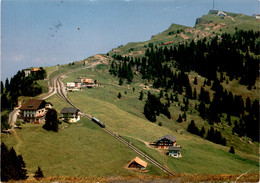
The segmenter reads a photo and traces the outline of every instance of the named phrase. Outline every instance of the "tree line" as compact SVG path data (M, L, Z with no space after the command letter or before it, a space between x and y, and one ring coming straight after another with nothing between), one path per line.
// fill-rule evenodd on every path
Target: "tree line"
M247 136L251 138L255 141L259 141L259 101L257 100L252 101L248 96L245 103L241 95L235 95L231 92L227 92L227 90L224 90L222 86L218 80L218 78L215 78L214 82L211 88L215 92L212 100L210 102L209 93L201 86L201 91L198 99L200 102L198 109L199 114L203 119L207 119L210 123L219 122L221 117L222 113L226 113L228 117L227 121L230 126L232 125L230 117L233 116L240 118L240 122L235 122L234 125L233 132L237 133L240 136Z
M14 149L15 148L8 149L8 148L2 141L1 148L1 181L18 180L25 180L28 178L27 174L26 165L23 159L22 155L17 155Z
M187 131L191 133L199 136L208 140L217 144L222 144L220 145L226 146L226 138L223 137L220 131L219 131L213 128L215 127L210 127L206 133L204 126L203 126L200 131L199 129L196 125L194 121L193 119L189 124L187 130Z
M235 34L231 35L226 33L221 35L216 36L210 40L205 38L196 42L192 41L189 43L182 44L172 47L159 47L150 44L143 57L123 57L120 55L113 55L114 60L119 60L120 66L113 61L110 68L110 73L119 77L127 78L127 73L131 73L134 69L142 75L142 78L152 82L154 88L162 88L166 91L171 90L185 96L187 99L198 99L200 102L197 108L201 117L208 120L210 124L220 121L221 113L225 113L229 116L235 116L241 118L240 122L235 125L234 133L241 135L246 135L250 137L255 141L259 141L259 135L258 126L259 116L258 112L253 112L259 110L259 100L249 102L250 98L247 99L246 105L252 107L246 107L243 99L241 95L235 95L231 92L224 90L221 84L228 76L230 80L238 79L240 84L247 85L250 90L255 84L259 71L259 62L255 55L259 55L260 42L258 40L260 32L236 30ZM197 95L197 91L191 87L188 76L185 72L194 71L202 76L206 77L204 84L210 86L214 93L213 99L211 101L209 93L202 87L199 95ZM153 113L159 113L155 108L162 108L160 103L150 98L146 101L144 113L146 117L151 121L155 121L157 116ZM197 78L194 78L194 84L197 85ZM219 80L217 74L221 74ZM139 98L143 97L142 92ZM152 105L158 105L157 107Z
M240 79L240 83L246 85L252 86L255 85L256 78L258 77L258 70L259 66L258 59L253 57L252 53L255 55L259 55L260 41L255 41L260 37L260 32L255 32L251 30L247 31L239 30L233 35L225 33L220 36L216 36L210 40L205 39L199 40L195 43L193 40L189 43L184 44L180 44L176 46L169 49L165 46L163 52L167 61L171 60L175 60L179 69L188 72L192 70L205 77L211 80L215 80L217 72L226 72L232 81L235 78Z
M26 165L23 159L22 155L17 155L13 147L9 149L2 141L1 146L1 181L8 182L6 181L15 180L15 181L22 180L26 180L28 177L26 167ZM43 173L40 167L38 165L38 168L36 172L35 173L34 178L38 180L44 177Z
M41 80L45 78L46 78L46 72L41 66L38 72L32 72L26 77L24 71L18 71L17 74L12 77L9 82L8 78L6 79L5 84L5 86L1 80L1 109L2 111L6 109L10 110L11 108L12 107L17 105L17 100L19 96L34 96L38 95L42 93L42 89L41 87L37 85L36 80Z
M167 104L162 104L160 100L160 97L158 97L155 95L148 92L148 96L146 102L144 106L144 114L147 119L152 122L156 122L156 116L160 116L158 115L163 114L170 119L171 117L171 113L170 115L169 109Z

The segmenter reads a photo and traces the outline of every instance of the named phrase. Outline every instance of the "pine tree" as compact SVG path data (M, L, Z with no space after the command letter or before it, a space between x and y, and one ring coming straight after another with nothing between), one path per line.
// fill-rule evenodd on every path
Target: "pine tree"
M143 92L142 89L140 93L139 100L143 101L142 100L143 98Z
M160 98L163 98L163 90L160 90Z
M181 123L182 121L182 119L181 114L180 114L177 120L177 122Z
M230 153L235 154L235 150L233 146L231 146L229 152Z
M38 180L42 178L44 178L43 172L42 171L40 167L38 166L37 172L36 170L34 177L33 175L33 177Z
M205 130L204 126L203 126L200 131L199 134L203 139L205 134Z
M123 84L123 79L121 77L119 80L119 85L122 86Z
M187 120L187 116L185 110L182 116L182 117L184 120L185 122Z
M4 86L2 80L1 82L1 94L2 94L4 90Z
M122 96L120 92L119 91L117 98L120 99L121 99Z
M54 109L49 109L47 113L46 112L45 121L45 125L44 123L43 128L49 131L59 132L58 131L58 126L60 123L58 118L57 111Z

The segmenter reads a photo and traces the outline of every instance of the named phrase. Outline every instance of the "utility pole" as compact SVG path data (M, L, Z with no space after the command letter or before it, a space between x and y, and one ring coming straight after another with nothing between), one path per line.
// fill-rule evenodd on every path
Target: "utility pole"
M213 0L213 11L215 8L215 0Z

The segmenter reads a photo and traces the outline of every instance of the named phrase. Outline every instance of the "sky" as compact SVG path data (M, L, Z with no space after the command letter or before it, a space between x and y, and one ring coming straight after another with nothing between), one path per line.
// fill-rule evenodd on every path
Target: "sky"
M109 52L112 49L130 42L136 42L149 40L151 36L159 33L165 30L173 23L194 27L196 19L209 12L213 7L213 0L1 0L1 80L12 77L19 70L31 67L52 66L59 64L64 64L84 59L96 54ZM259 14L259 0L215 0L215 9L238 13L243 13L248 15Z

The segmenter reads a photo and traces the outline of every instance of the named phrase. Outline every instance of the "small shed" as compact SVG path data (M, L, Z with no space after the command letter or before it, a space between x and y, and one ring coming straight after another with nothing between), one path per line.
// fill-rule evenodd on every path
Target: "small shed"
M225 12L224 14L224 12L220 10L219 12L218 10L218 16L227 16Z
M164 136L163 136L158 139L156 143L156 146L162 148L168 148L170 146L174 146L176 143L176 137L173 136L169 134Z
M181 147L182 146L173 146L168 148L169 152L169 156L174 156L172 157L180 158L181 156L181 151L180 153Z
M142 170L146 169L147 165L147 162L144 161L138 157L134 158L128 165L128 168L133 168Z

